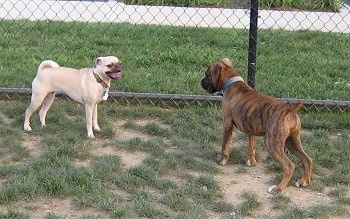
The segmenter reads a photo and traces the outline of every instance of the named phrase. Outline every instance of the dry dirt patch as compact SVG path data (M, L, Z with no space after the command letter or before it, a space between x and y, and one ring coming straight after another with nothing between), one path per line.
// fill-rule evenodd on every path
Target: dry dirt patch
M94 208L86 207L82 208L78 208L72 205L72 200L68 198L64 199L58 198L52 198L48 199L42 198L37 198L36 200L26 201L22 201L15 203L12 207L15 211L26 212L30 212L30 218L36 219L37 218L46 218L44 217L50 214L53 215L58 215L62 218L81 218L82 215L93 215L100 218L110 218L107 214L102 213L98 211ZM6 211L4 207L0 207L1 211L4 212Z
M273 198L272 194L268 193L267 189L274 184L273 179L274 175L266 173L263 163L258 163L258 165L254 167L249 167L245 173L238 173L240 167L231 164L226 166L220 167L220 174L217 175L216 178L222 190L226 201L236 207L239 207L245 200L240 196L245 192L249 192L257 195L257 200L263 204L260 207L254 211L252 217L257 217L259 218L267 215L272 216L277 216L278 214L272 204L271 198ZM282 194L290 199L290 206L295 206L302 209L307 209L308 207L322 204L327 205L334 203L334 200L328 196L326 192L321 193L310 190L306 188L300 188L290 185ZM233 214L237 213L238 209L237 208ZM290 183L294 185L294 182Z
M24 133L22 143L23 146L28 149L31 155L31 156L36 157L40 156L40 155L42 152L42 148L41 139L40 137L31 135Z

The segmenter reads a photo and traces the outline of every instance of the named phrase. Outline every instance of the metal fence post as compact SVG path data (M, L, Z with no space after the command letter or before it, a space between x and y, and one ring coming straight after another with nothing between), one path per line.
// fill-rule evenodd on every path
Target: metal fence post
M255 83L256 63L256 54L257 40L257 36L258 8L258 0L251 0L250 14L250 18L249 39L249 43L248 64L248 85L254 89L255 87Z

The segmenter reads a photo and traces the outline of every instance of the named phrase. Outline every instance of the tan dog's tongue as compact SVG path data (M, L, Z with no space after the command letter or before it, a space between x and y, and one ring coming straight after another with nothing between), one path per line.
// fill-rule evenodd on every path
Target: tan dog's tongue
M110 75L108 76L114 79L118 79L121 78L122 74L122 72L115 72L107 74Z

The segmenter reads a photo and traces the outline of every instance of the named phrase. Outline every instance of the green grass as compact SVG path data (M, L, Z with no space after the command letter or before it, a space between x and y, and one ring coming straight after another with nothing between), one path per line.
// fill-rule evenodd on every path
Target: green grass
M0 38L1 50L0 87L31 87L31 82L36 74L36 70L40 62L45 59L53 59L63 66L79 68L90 67L96 57L104 55L116 55L122 60L124 68L124 74L121 80L112 82L111 91L195 94L207 94L200 86L200 81L206 69L211 63L224 57L231 57L236 68L241 72L242 76L246 79L248 40L248 31L235 29L175 27L146 25L113 24L105 23L84 23L74 22L68 23L48 21L11 21L1 20L0 25L0 30L3 34ZM347 34L326 33L305 31L260 30L258 34L256 89L264 93L278 97L293 98L348 100L350 75L346 74L350 67L347 57L350 46ZM107 131L106 136L112 135Z
M194 7L216 7L239 8L249 8L250 4L249 0L234 1L224 0L167 0L124 0L123 2L127 4L144 5L164 5L171 6ZM260 0L259 3L259 7L262 8L275 9L273 8L281 9L281 8L285 10L288 9L315 10L320 11L338 11L341 6L341 1L337 0L310 0L306 1L300 0Z
M261 0L258 5L264 8L276 8L280 9L281 8L286 10L291 9L313 10L322 11L337 11L341 8L342 1L338 0L310 0L306 1L300 0Z
M257 195L251 192L247 192L247 191L243 193L242 196L245 200L240 207L238 211L239 213L240 214L244 216L248 216L252 214L254 210L255 211L259 211L258 210L259 207L262 203L258 201L257 196Z
M322 204L304 208L288 202L293 198L281 195L272 196L267 203L261 202L259 194L249 191L242 194L240 203L233 205L227 201L216 177L221 173L221 169L214 161L221 141L222 129L221 107L185 104L174 108L153 106L120 100L104 102L99 109L101 132L96 134L97 140L87 140L83 107L59 98L53 105L47 116L47 127L41 129L37 112L32 118L33 133L22 133L23 113L29 103L29 96L0 101L0 208L0 218L29 218L33 211L33 207L22 208L20 203L53 198L68 199L75 209L92 209L93 213L81 211L82 218L103 218L103 214L115 218L207 218L214 214L221 218L243 217L255 215L267 205L273 206L278 218L298 218L328 216L348 217L350 174L350 113L330 112L322 110L304 109L300 112L304 130L302 140L305 151L314 159L313 183L306 188L304 192L317 192L334 199L335 203L325 208ZM122 80L113 82L111 91L195 94L205 94L199 83L206 69L211 62L227 56L233 58L234 64L246 78L247 38L248 32L243 30L173 27L147 25L70 23L54 22L9 21L1 20L0 25L0 76L0 87L29 87L39 63L45 59L52 59L65 66L80 68L91 66L95 57L102 55L116 55L123 61L124 73ZM347 35L304 31L293 32L272 30L259 30L257 87L259 91L279 97L348 100L350 75L346 74L350 67L347 57L350 50L350 42ZM244 166L247 137L238 132L234 139L246 145L231 148L229 165L223 168L236 168L237 182L241 174L247 174L251 169ZM276 181L281 179L281 171L279 165L267 155L262 146L263 139L258 138L257 160ZM302 166L294 156L289 156L297 167L290 184L300 177ZM48 212L44 218L62 218L64 212ZM132 166L125 166L122 153L130 154ZM122 134L129 130L136 134L128 139L121 139ZM125 121L120 130L116 129L114 121ZM139 162L136 152L145 154L145 158Z
M92 209L96 213L80 212L83 218L101 218L101 215L109 215L114 218L154 217L159 218L206 218L210 215L216 215L223 218L242 217L259 215L259 209L263 209L265 205L272 206L278 217L289 218L318 217L322 215L346 217L349 204L349 154L350 124L344 125L340 130L330 123L324 122L321 129L310 129L302 135L304 148L314 160L314 171L312 184L306 188L305 192L318 192L336 201L325 210L321 205L313 205L307 208L297 207L291 202L292 197L279 194L273 196L266 202L261 201L260 194L249 191L242 193L240 202L234 205L224 199L224 192L216 176L220 174L219 166L213 161L219 151L212 145L219 145L221 140L221 112L217 106L207 107L191 106L180 109L151 107L146 105L140 106L125 106L115 102L103 103L100 108L101 125L103 129L115 130L112 120L125 121L122 132L131 131L148 136L147 140L136 136L128 140L118 138L118 132L113 135L96 134L97 140L93 141L86 138L83 107L77 107L75 103L58 98L49 112L46 128L40 130L37 114L32 119L34 132L26 134L21 131L24 110L29 101L24 97L13 100L0 102L0 128L1 132L0 175L1 182L0 193L0 206L8 209L7 213L3 212L1 218L29 218L36 207L21 208L16 205L24 200L34 200L57 198L71 200L71 204L78 209ZM244 167L244 163L246 147L232 147L230 165L224 168L237 168L235 182L240 180L240 174L246 174L253 169ZM258 143L258 163L265 166L266 170L279 178L281 171L275 161L266 158L260 137ZM301 165L294 156L290 156L297 167L290 185L287 189L292 189L292 184L301 174ZM129 161L134 166L126 167L124 159L119 152L129 153L134 161ZM64 212L48 212L44 218L60 218ZM132 155L136 151L148 155L137 164L138 157ZM240 134L236 134L235 139L247 145L247 138ZM34 148L28 148L28 139L34 139ZM308 121L310 127L319 122ZM109 148L108 153L101 153L105 148ZM301 114L302 120L313 112L306 115ZM325 116L324 120L333 118ZM328 193L325 188L331 189Z

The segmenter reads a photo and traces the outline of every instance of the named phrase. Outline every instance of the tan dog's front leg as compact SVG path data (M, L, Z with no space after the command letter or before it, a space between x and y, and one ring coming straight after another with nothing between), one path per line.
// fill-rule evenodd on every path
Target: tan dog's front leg
M229 159L230 147L232 137L233 125L231 121L228 122L224 120L223 135L222 146L222 150L221 155L218 156L217 161L219 165L226 165Z
M86 104L85 106L86 114L86 126L87 130L88 138L95 139L95 137L93 133L92 126L93 110L93 105Z
M249 136L249 145L246 161L246 166L250 167L252 166L256 166L257 162L256 161L255 155L256 149L256 136L250 135Z
M93 115L92 117L93 129L98 132L100 131L100 128L98 124L98 116L97 105L99 104L95 104L93 108Z

